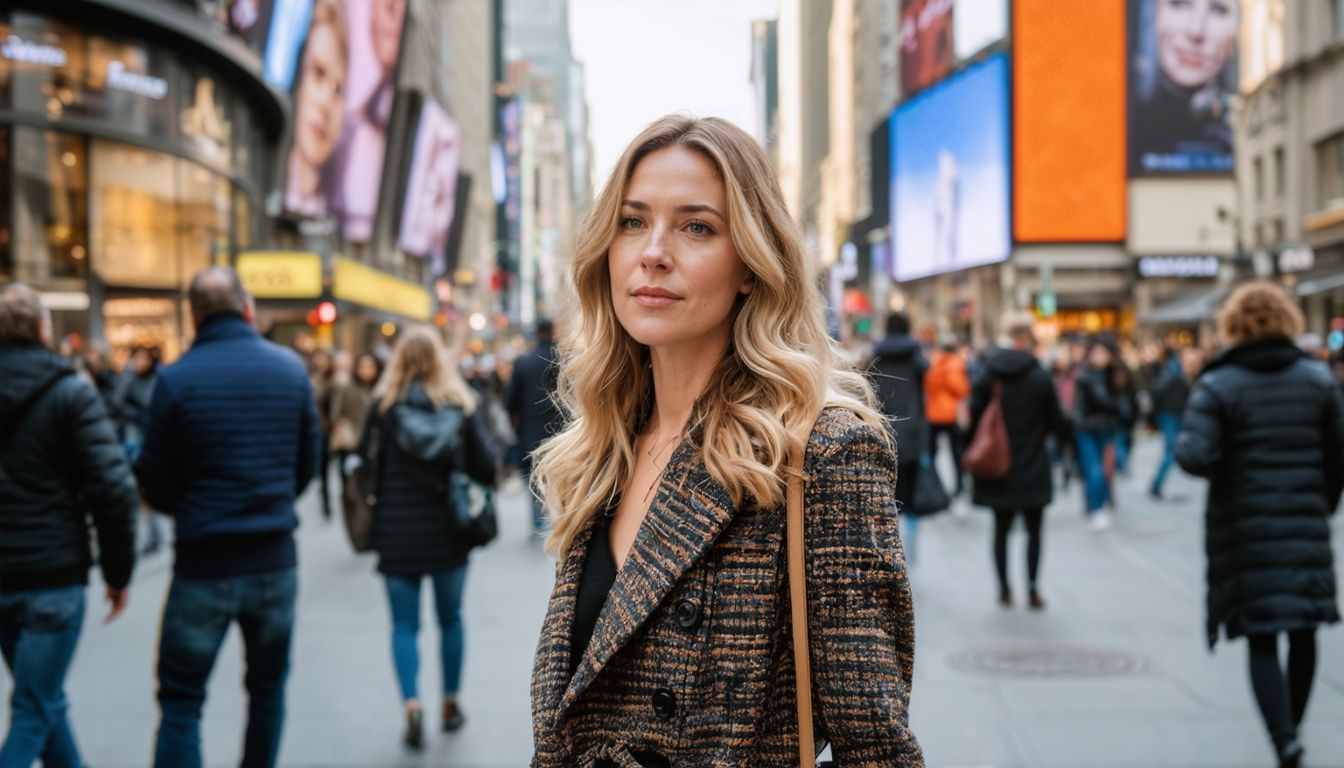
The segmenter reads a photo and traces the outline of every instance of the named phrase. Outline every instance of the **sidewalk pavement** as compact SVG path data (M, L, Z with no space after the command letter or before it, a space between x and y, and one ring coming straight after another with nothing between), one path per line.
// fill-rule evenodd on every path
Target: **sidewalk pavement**
M1272 766L1274 762L1248 687L1245 642L1223 643L1210 655L1203 634L1202 482L1174 473L1168 484L1169 502L1151 503L1144 494L1161 446L1141 439L1133 458L1134 477L1118 479L1116 528L1099 535L1086 527L1078 484L1059 495L1047 515L1042 587L1049 608L1040 614L1025 610L1024 537L1015 534L1010 546L1019 606L1000 609L990 555L990 515L980 510L938 516L922 524L911 574L916 600L918 645L912 721L931 768L1192 768ZM302 502L300 602L281 765L299 768L395 768L432 765L459 768L516 768L527 765L532 753L528 677L555 565L528 535L528 507L516 482L501 492L502 538L473 557L465 606L468 636L462 698L468 725L455 735L430 732L422 754L400 747L401 713L392 668L387 607L373 558L351 555L338 523L322 521L312 492ZM148 559L138 568L128 614L111 626L101 626L101 587L90 588L90 612L68 687L76 736L92 768L141 768L149 762L157 719L153 670L158 621L170 571L170 555ZM1310 768L1344 765L1344 629L1332 627L1319 633L1319 671L1303 736ZM237 765L245 707L236 630L223 650L211 681L204 726L207 766ZM437 729L437 631L427 596L421 644L428 728ZM0 674L0 721L8 722L9 677ZM1344 525L1335 521L1336 552L1344 552Z

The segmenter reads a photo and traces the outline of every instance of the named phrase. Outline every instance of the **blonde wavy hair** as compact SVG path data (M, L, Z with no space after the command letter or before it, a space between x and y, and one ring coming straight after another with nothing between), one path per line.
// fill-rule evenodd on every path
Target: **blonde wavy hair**
M469 416L475 411L476 403L474 392L451 361L437 330L426 326L412 326L397 342L386 370L374 393L379 401L379 414L385 414L393 406L404 399L411 385L418 381L437 409L449 405L461 408Z
M783 503L785 466L789 453L804 446L822 408L832 405L845 407L886 435L886 424L876 408L871 383L846 363L840 347L827 336L823 296L807 262L803 240L785 206L779 183L761 146L743 130L722 119L667 116L646 127L624 151L578 234L571 270L580 315L560 344L559 402L567 425L534 453L533 486L546 501L553 523L547 547L563 553L586 522L617 500L633 470L636 434L648 416L654 397L648 348L635 341L621 326L612 303L607 251L618 231L621 201L635 168L648 154L675 146L700 153L715 166L726 190L728 230L737 253L755 279L753 291L740 297L733 311L730 346L695 405L690 423L698 425L700 456L711 475L727 489L738 506L749 498L765 508Z

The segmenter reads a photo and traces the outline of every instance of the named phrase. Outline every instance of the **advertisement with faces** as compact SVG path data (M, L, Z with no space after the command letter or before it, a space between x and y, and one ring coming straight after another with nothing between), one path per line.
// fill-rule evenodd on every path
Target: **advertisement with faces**
M398 246L409 253L429 259L436 266L443 264L444 248L453 219L461 146L461 132L458 125L437 102L428 99L423 105L417 131L402 216Z
M1240 0L1130 0L1130 77L1130 172L1135 175L1207 174L1231 173L1234 165L1230 100L1237 88L1237 46L1243 9Z
M907 96L929 87L947 77L958 62L969 59L1006 36L1008 31L1008 0L901 0L898 36L900 51L900 74L902 93Z
M386 151L386 139L395 93L395 80L406 10L406 0L315 0L306 40L300 52L294 87L294 132L286 170L285 208L300 217L332 217L348 240L363 241L371 237Z

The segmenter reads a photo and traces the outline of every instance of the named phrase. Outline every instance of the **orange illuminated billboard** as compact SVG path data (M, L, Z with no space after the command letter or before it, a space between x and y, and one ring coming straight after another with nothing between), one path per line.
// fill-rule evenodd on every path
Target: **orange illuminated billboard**
M1061 3L1056 0L1018 0L1013 4L1014 64L1014 236L1018 242L1093 242L1124 241L1126 234L1126 18L1124 2Z

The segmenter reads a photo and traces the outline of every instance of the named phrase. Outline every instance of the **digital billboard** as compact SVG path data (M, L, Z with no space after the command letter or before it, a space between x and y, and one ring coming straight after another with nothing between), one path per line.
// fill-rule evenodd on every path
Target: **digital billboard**
M294 131L287 167L285 206L290 213L315 217L330 216L336 220L345 239L363 242L371 237L386 151L386 136L395 94L395 80L406 8L405 0L316 0L296 79Z
M1112 242L1125 240L1127 221L1125 30L1126 16L1122 3L1077 3L1062 13L1057 0L1018 0L1014 3L1013 78L1013 211L1015 239L1019 242Z
M461 132L458 125L436 101L426 100L421 108L403 206L398 246L409 253L429 259L436 265L442 262L448 233L453 221L461 148Z
M1129 58L1130 172L1135 175L1231 173L1234 167L1231 98L1236 90L1237 72L1236 55L1241 13L1239 0L1129 0Z
M259 55L264 55L271 21L273 0L228 0L225 6L225 18L229 31L241 38L250 49Z
M953 0L902 0L899 27L901 89L903 94L910 94L928 87L947 76L951 70L954 62L953 27Z
M1012 249L1009 225L1009 68L1006 54L1000 53L983 60L897 107L891 119L891 218L893 234L892 274L900 282L1005 260Z
M273 0L270 14L266 18L265 46L263 64L263 74L266 81L278 90L288 93L293 86L299 53L310 28L313 0ZM234 24L232 7L230 13L230 25ZM237 0L240 4L248 0Z

